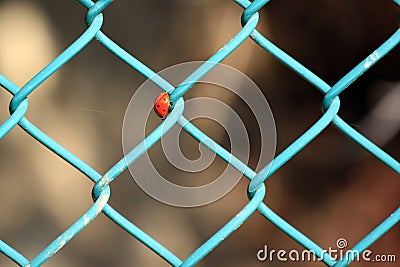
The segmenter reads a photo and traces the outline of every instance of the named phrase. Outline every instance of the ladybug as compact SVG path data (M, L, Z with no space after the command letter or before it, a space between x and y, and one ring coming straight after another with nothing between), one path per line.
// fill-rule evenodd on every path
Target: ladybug
M171 104L169 94L166 92L165 92L158 95L154 103L154 110L155 112L160 118L165 119L166 116L168 115Z

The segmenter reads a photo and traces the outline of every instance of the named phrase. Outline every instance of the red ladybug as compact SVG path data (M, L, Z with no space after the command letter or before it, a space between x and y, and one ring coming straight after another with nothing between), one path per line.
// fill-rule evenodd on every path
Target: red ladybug
M162 119L166 119L165 118L169 112L169 111L171 104L169 94L166 92L159 94L154 103L154 110L158 116L162 118Z

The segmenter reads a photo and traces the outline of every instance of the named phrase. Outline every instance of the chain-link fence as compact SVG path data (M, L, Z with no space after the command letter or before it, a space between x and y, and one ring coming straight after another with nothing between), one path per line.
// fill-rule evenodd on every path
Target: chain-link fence
M157 254L172 266L192 266L199 262L251 217L256 213L260 214L305 248L311 251L328 266L345 266L354 261L355 257L346 257L336 260L329 256L324 249L313 241L304 233L292 226L270 209L264 202L266 191L264 182L313 140L331 124L386 165L396 173L400 174L400 163L363 135L339 116L340 102L339 95L397 45L400 40L400 30L398 30L374 51L331 87L327 83L278 47L256 29L260 19L258 11L270 1L264 0L257 1L235 0L244 10L242 17L242 29L216 53L184 80L181 85L175 87L125 50L101 31L104 19L102 12L112 1L108 0L100 0L95 3L89 0L78 0L87 10L86 22L88 26L85 32L56 58L21 88L5 76L0 75L0 85L13 96L9 106L10 117L0 125L0 139L5 136L18 125L31 136L93 181L94 185L92 193L94 204L78 219L35 257L29 260L5 242L0 241L0 251L20 266L39 266L52 257L83 229L89 226L100 213L104 214L128 233ZM29 107L29 95L36 90L65 64L73 58L92 41L98 42L136 71L170 94L171 101L175 103L175 107L163 122L150 135L105 173L100 173L65 148L42 131L25 117ZM191 135L200 142L207 138L210 142L206 146L217 155L226 161L250 181L247 192L249 201L235 216L186 259L181 259L118 212L109 204L110 192L110 184L154 144L158 142L175 124L180 124ZM226 58L249 38L308 82L323 94L322 106L324 114L311 127L258 172L254 171L210 138L183 117L184 107L183 96L205 75L218 63ZM397 209L351 249L361 253L367 249L400 220L400 209ZM394 1L398 6L400 1Z

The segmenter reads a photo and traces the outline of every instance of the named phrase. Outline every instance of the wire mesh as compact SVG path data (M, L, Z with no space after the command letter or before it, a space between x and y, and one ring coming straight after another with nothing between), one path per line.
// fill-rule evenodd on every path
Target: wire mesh
M257 212L264 217L305 248L314 252L328 266L347 266L352 262L353 258L342 258L337 261L324 252L324 249L279 216L263 202L266 191L264 182L273 174L305 147L331 124L346 135L356 143L385 164L396 173L400 174L400 163L352 127L338 115L340 104L339 95L350 85L395 47L400 42L400 30L398 30L380 46L335 84L331 86L278 47L256 30L259 20L258 11L270 1L266 0L256 0L252 2L245 0L235 0L244 10L242 17L242 29L222 48L183 81L181 85L174 87L144 64L122 48L101 31L103 20L102 12L113 0L101 0L94 2L87 0L77 0L87 9L86 22L88 26L84 33L26 84L20 88L4 76L0 74L0 85L14 96L9 104L10 117L0 125L0 139L18 125L35 139L92 180L94 184L92 195L94 203L85 213L34 258L29 260L16 250L0 239L0 251L20 266L40 266L53 256L83 229L87 227L101 212L127 232L157 254L172 266L192 266L199 262L250 217ZM265 167L257 173L212 140L208 148L235 168L249 179L248 193L249 201L241 211L187 258L182 260L112 208L108 202L110 195L109 185L131 164L135 164L135 160L161 139L173 125L179 124L198 141L204 140L208 136L182 116L184 109L182 96L194 86L198 80L206 74L217 64L226 58L249 37L265 50L311 84L324 95L322 103L323 115L303 134L298 138ZM177 104L168 117L151 134L104 174L98 172L47 135L24 117L29 107L27 97L93 40L96 40L132 68L170 94L172 101ZM361 252L368 248L400 220L400 208L398 208L379 225L355 245L352 249ZM393 1L399 6L400 1Z

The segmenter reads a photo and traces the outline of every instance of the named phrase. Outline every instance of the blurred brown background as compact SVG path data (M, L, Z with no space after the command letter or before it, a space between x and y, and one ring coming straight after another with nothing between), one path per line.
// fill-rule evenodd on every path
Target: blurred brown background
M352 247L397 208L400 198L400 183L398 175L331 126L268 180L265 203L290 223L323 247L335 247L337 238L345 238ZM103 174L122 157L121 132L123 117L130 98L145 78L119 60L94 40L85 49L30 95L27 117L47 134ZM92 203L90 195L92 183L80 173L31 138L18 127L0 141L0 237L30 260L87 210ZM390 36L397 28L397 8L390 0L356 1L287 1L272 1L260 11L259 31L331 85L335 83ZM207 59L239 31L242 9L230 0L205 0L139 1L117 0L105 9L103 31L125 49L155 71L182 62ZM23 0L1 0L0 5L0 72L21 87L77 38L86 28L84 20L86 10L76 1ZM157 202L143 193L126 171L111 184L111 205L183 260L240 210L248 201L246 194L247 180L243 179L235 189L222 199L204 207L188 209L171 207ZM278 154L312 125L321 115L320 106L322 95L249 39L223 62L247 74L263 91L270 104L276 120ZM400 84L400 52L398 46L342 94L340 116L383 148L396 159L400 159ZM167 266L165 262L103 215L99 215L93 222L43 266ZM272 249L302 249L299 245L258 214L253 214L247 222L206 257L197 266L267 266L268 262L258 262L256 252L266 244ZM397 266L400 259L400 226L396 226L370 248L376 254L396 254L398 263L372 263L367 266ZM8 118L8 107L11 97L5 90L0 90L0 122ZM324 266L320 263L272 262L269 266ZM0 266L15 266L5 257L0 254ZM202 91L189 91L188 97L202 96ZM355 263L351 266L364 266L366 263ZM257 143L257 136L251 136L253 143ZM250 166L257 164L253 156Z

